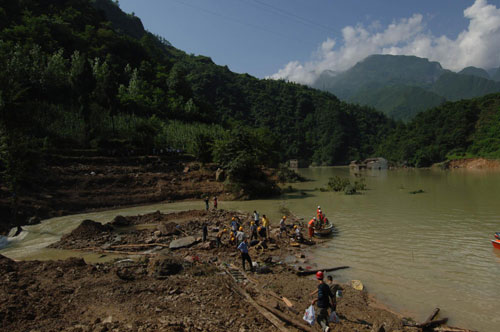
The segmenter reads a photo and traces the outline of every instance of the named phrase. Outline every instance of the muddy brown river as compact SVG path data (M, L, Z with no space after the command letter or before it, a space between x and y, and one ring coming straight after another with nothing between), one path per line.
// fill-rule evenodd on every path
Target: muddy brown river
M312 217L318 204L337 227L337 232L325 246L315 249L312 255L317 266L331 266L350 265L350 269L340 271L334 276L342 282L358 278L375 297L395 310L423 321L435 307L441 308L441 317L450 317L449 325L489 332L500 331L500 250L493 248L490 241L500 229L500 172L480 171L399 170L395 171L380 171L364 174L368 189L361 194L349 196L342 193L322 192L317 189L325 185L330 177L336 175L355 179L346 167L300 169L300 173L312 181L291 185L298 190L277 199L237 202L219 202L220 208L250 211L256 210L269 216L276 223L284 208L307 220ZM117 214L128 215L142 214L159 210L163 212L204 208L203 201L190 201L170 204L159 204L50 219L39 225L26 227L26 231L16 238L8 238L8 244L0 253L15 259L54 259L74 256L76 253L44 248L49 244L58 240L62 234L69 232L85 218L107 223ZM110 260L110 256L84 255L88 261ZM425 191L418 194L409 194L419 190Z

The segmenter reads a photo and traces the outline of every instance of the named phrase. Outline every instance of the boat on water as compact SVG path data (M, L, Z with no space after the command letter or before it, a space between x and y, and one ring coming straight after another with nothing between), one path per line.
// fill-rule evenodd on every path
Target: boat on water
M497 249L500 249L500 240L496 239L495 240L491 240L493 247Z
M328 222L320 228L314 230L314 235L317 236L322 237L326 237L331 235L334 229L334 225L332 223Z
M495 238L500 240L500 232L496 232L495 234Z

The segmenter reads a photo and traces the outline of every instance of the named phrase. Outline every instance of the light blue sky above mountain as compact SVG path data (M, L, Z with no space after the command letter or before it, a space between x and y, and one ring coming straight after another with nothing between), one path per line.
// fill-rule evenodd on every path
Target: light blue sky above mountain
M127 12L133 12L141 19L148 30L169 40L173 45L190 53L210 56L217 64L228 65L231 70L242 73L247 72L258 77L282 78L302 83L310 83L324 70L342 71L347 69L370 54L395 54L414 55L440 62L446 69L459 70L468 66L491 68L500 66L500 0L418 0L243 0L120 0L120 7Z

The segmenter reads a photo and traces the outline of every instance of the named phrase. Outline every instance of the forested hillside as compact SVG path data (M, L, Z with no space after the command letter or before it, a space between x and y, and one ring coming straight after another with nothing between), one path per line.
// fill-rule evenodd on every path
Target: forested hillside
M412 166L425 167L448 159L470 157L500 158L500 94L497 93L474 99L455 102L448 102L439 107L420 113L408 124L399 124L379 148L378 153L394 161Z
M370 108L354 106L339 101L335 96L300 85L271 80L260 80L245 74L235 74L226 67L215 65L209 57L189 55L171 46L169 42L144 31L139 18L121 12L117 4L107 0L41 0L0 1L0 97L3 168L14 179L39 161L44 152L80 148L113 149L181 149L207 161L221 157L216 148L239 138L253 145L240 153L246 154L244 160L267 164L294 158L321 164L341 164L353 159L370 156L394 123ZM260 154L256 151L273 151L269 154Z

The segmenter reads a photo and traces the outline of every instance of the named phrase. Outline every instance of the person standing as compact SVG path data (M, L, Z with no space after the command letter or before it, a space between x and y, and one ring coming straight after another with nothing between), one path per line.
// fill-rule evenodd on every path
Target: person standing
M309 221L308 226L308 230L309 240L311 240L314 234L314 229L316 221L316 217L315 217Z
M209 209L209 196L207 196L209 195L205 196L204 200L206 207L206 211L210 210Z
M256 226L254 221L251 221L250 228L250 241L251 241L258 238L257 233L257 226Z
M237 243L241 243L242 242L246 239L246 235L243 231L243 227L240 226L235 236L237 240Z
M259 214L255 209L253 213L253 218L256 225L259 226L259 222L260 218L259 219Z
M248 253L248 248L247 239L243 239L245 240L239 244L238 249L239 249L241 253L242 265L244 271L246 271L245 266L245 261L247 261L250 265L250 269L252 272L254 271L251 258L250 257Z
M284 232L287 236L288 234L286 227L286 216L283 216L280 221L279 224L280 230L279 235L280 239L282 235Z
M235 217L232 217L232 220L230 225L231 227L232 232L235 233L236 233L240 226Z
M218 201L217 196L214 196L214 202L213 200L214 208L216 211L218 206Z
M270 226L269 221L265 214L262 217L262 228L263 226L266 230L267 236L267 238L269 238L270 230Z
M330 287L323 281L324 275L322 271L319 271L315 274L319 284L317 291L318 297L312 301L312 305L316 304L319 309L319 313L317 317L317 321L321 327L324 332L328 332L330 329L328 325L328 319L329 317L328 312L328 308L330 308L330 299L334 296L331 292ZM317 292L315 291L313 294Z
M337 302L337 293L339 298L340 298L342 293L341 291L344 289L337 283L334 283L333 280L332 276L328 275L327 278L327 283L330 288L332 294L333 294L331 306L332 310L336 312Z
M208 234L208 227L206 222L205 222L202 229L203 233L202 242L206 242Z

